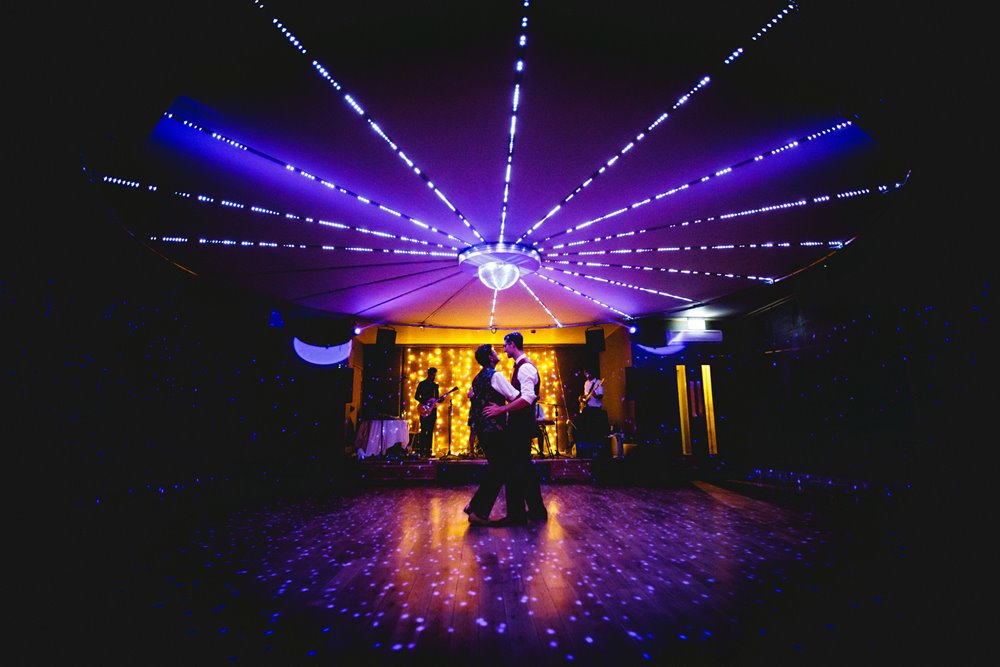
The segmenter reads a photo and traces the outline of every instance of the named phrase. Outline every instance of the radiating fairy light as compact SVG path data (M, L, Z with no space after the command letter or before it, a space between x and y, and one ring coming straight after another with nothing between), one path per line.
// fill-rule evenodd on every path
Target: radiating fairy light
M540 273L533 274L540 278L560 287L571 293L588 300L621 316L627 319L634 319L632 315L620 310L593 297L583 293L578 290L547 276ZM546 270L552 270L551 267L542 267Z
M552 209L541 219L535 223L516 240L517 244L523 242L526 237L534 233L543 223L557 212L569 201L600 176L628 151L632 149L635 143L641 141L652 131L669 117L669 112L663 112L650 124L622 149L597 170L572 192L561 200L557 206ZM789 2L761 29L751 37L751 41L756 41L773 28L792 11L797 9L797 3ZM687 104L691 97L709 84L712 78L709 74L700 78L698 82L675 102L671 110L674 111ZM722 62L723 67L731 64L744 55L745 49L741 47L731 52Z
M524 68L524 57L523 52L527 43L526 33L528 25L528 18L525 14L520 21L521 32L518 39L516 62L514 68L514 87L512 97L512 106L506 164L504 176L504 184L499 238L499 242L504 242L505 228L509 200L513 159L518 112ZM529 2L525 0L522 6L527 10Z
M495 325L496 304L499 291L500 290L494 289L492 295L490 312L489 323L490 328L493 329Z
M397 156L406 164L408 169L422 179L459 219L480 241L486 241L454 204L450 202L446 195L435 186L427 174L420 168L403 152L395 141L390 138L376 121L363 107L356 97L344 90L343 85L332 77L328 69L318 61L314 59L310 63L314 70L336 90L342 97L347 105L368 124L370 129L388 145ZM276 17L271 19L272 24L300 54L307 55L308 51L290 31L281 20ZM260 0L254 0L254 4L263 9L264 3Z
M241 240L200 237L193 239L186 236L176 236L151 234L146 238L152 242L183 244L214 245L233 245L250 248L274 248L304 250L343 251L366 253L377 253L389 255L411 255L452 259L454 254L450 252L420 251L416 250L379 248L360 246L346 246L310 243L296 243L255 240Z
M180 122L189 129L210 135L214 139L253 154L283 168L288 171L298 174L311 181L350 197L361 203L374 207L395 217L402 218L423 229L443 235L453 242L466 246L471 244L448 233L431 226L412 217L389 208L370 198L354 192L325 179L316 176L280 159L236 141L205 127L184 119L173 113L168 112L163 115L169 119Z
M563 327L561 323L545 304L535 293L525 281L521 278L520 284L545 311L557 327Z
M404 242L439 248L452 251L448 256L452 256L458 250L457 246L452 246L420 240L401 235L358 227L342 223L324 220L313 216L305 216L289 212L283 212L257 205L251 205L217 198L209 195L200 194L195 197L196 202L202 204L218 204L223 207L247 210L253 213L278 217L287 220L298 221L309 224L315 224L364 234L399 240ZM120 186L137 187L140 182L134 181L135 185L118 178L106 176L101 179L105 184ZM190 193L174 191L172 195L185 199L191 198ZM150 187L144 191L150 194L157 194L163 192L157 187Z
M837 200L851 199L856 197L876 194L883 195L903 186L903 182L890 185L883 184L846 191L832 195L818 195L786 202L773 203L739 211L723 213L693 220L669 223L638 230L630 230L626 232L577 240L567 243L553 244L544 255L548 261L553 258L566 256L571 253L560 253L552 251L568 248L592 245L599 242L667 229L686 227L704 223L746 216L763 214L816 204L825 204ZM613 250L589 251L585 254L611 254L648 252L653 249L633 248ZM830 241L826 242L833 247L842 241ZM742 244L747 246L748 248L754 244ZM714 248L723 246L709 246Z
M561 235L578 231L592 225L637 209L652 202L661 200L700 184L732 174L734 170L749 165L756 164L770 157L780 155L805 143L828 137L837 132L847 129L854 124L849 121L843 121L768 151L740 161L730 166L717 170L711 174L702 176L686 183L676 186L653 196L642 199L571 227L545 238L546 242Z
M757 276L743 275L738 273L659 267L644 265L618 264L564 259L552 262L553 264L574 265L582 267L588 267L631 270L647 272L656 272L672 274L697 275L720 278L759 281L769 284L773 283L776 279ZM734 244L726 249L756 248L760 249L786 247L792 247L796 244L766 244ZM823 246L834 249L840 249L844 246L843 242L802 242L799 247ZM723 248L719 246L713 246L709 248L657 248L656 251L708 249L718 250ZM635 285L634 289L648 290ZM594 276L594 280L604 280Z
M557 269L553 267L546 267L550 271L559 271L567 275L603 283L665 297L686 302L693 302L693 299L651 288L641 286L617 280L604 278L574 271L563 269Z
M762 250L807 247L841 248L850 241L835 240L785 241L694 246L632 248L559 252L600 241L622 238L657 230L715 222L886 193L894 186L879 185L803 198L636 230L629 230L549 246L552 251L543 256L543 267L549 275L534 274L547 282L630 320L632 316L550 276L560 274L689 302L687 297L623 281L619 275L611 279L572 270L573 266L705 276L773 282L773 278L688 269L574 260L570 258L612 256L628 259L648 253L723 252L736 249ZM422 241L369 227L359 227L209 195L176 191L163 194L250 213L348 231L370 238L346 245L282 243L267 240L194 238L176 234L148 237L163 243L191 243L249 248L278 248L400 255L453 259L456 251L471 244L359 193L355 193L325 179L270 156L235 139L207 129L185 119L166 114L188 128L209 134L212 138L238 150L254 154L318 184L426 230L445 236L450 244ZM848 121L782 145L767 152L619 208L547 237L544 242L581 230L707 182L730 176L738 168L790 152L805 143L831 134L851 125ZM669 110L660 114L518 239L522 241L563 208L569 201L635 149L656 128L715 80L715 72L702 77L676 100ZM347 92L321 63L311 59L311 67L340 94L344 102L413 171L480 241L484 240L463 215L377 123L357 96ZM515 63L499 241L504 239L510 195L517 120L522 99L528 19L526 10L520 22ZM795 2L788 3L749 39L755 43L772 31L798 7ZM275 19L271 22L293 48L305 56L308 50L285 24ZM379 239L393 239L425 247L419 250L378 248ZM159 192L159 187L128 180L108 178L107 182L130 189L148 188L147 192ZM523 278L520 283L558 326L563 326ZM726 56L721 65L727 66L743 58L748 49L741 45ZM493 291L488 325L495 328L498 293ZM253 0L259 10L264 7L262 0ZM403 297L399 294L382 303Z

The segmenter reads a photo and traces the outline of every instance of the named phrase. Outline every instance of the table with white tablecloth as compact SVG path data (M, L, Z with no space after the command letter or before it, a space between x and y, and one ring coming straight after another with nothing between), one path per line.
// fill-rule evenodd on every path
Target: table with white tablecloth
M356 435L355 442L358 458L365 458L385 455L389 448L399 443L408 454L409 442L409 435L408 420L367 420L361 422Z

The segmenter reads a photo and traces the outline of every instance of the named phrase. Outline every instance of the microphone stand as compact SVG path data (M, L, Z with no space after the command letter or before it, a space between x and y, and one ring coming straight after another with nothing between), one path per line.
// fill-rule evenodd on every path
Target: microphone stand
M387 454L384 445L384 426L385 420L383 419L379 419L380 427L379 452L380 458L386 458Z
M448 403L448 440L447 438L448 445L447 454L439 460L446 460L459 457L452 454L451 448L452 438L452 404L450 400Z
M538 423L539 433L539 453L541 459L545 457L542 451L543 444L548 445L546 449L550 458L559 458L565 456L559 452L558 444L559 438L558 428L559 418L559 405L556 403L540 403L540 405L545 405L553 407L554 416L552 421L556 428L556 444L554 451L549 442L547 436L546 425Z
M560 458L566 455L561 454L559 450L559 408L558 404L552 404L554 411L554 419L556 427L556 443L555 452L552 456L555 458Z

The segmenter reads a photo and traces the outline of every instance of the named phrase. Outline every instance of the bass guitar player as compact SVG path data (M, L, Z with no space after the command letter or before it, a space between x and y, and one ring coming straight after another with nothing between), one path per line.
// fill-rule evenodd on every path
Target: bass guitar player
M604 380L596 378L591 369L585 369L585 374L584 393L579 397L580 411L582 413L588 408L603 409L603 386Z
M414 399L418 402L419 422L419 433L413 448L417 456L430 457L432 453L432 446L437 417L436 404L440 394L439 386L436 381L437 368L429 366L426 378L419 382L415 390ZM425 410L424 407L429 405L430 409Z
M603 386L604 380L597 378L590 369L585 369L584 393L579 397L580 411L574 423L573 436L577 444L584 442L600 442L605 433L607 420L603 407Z

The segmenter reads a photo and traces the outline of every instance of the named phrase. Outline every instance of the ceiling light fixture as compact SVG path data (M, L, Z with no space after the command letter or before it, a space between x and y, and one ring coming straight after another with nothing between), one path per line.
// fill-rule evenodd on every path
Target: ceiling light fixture
M527 246L510 243L482 243L465 249L458 254L459 265L465 270L476 275L485 286L494 290L505 290L517 283L524 276L537 272L541 263L541 255L535 250Z
M496 261L490 261L478 267L478 276L482 283L491 289L504 290L510 287L519 279L520 275L517 267L512 264Z

